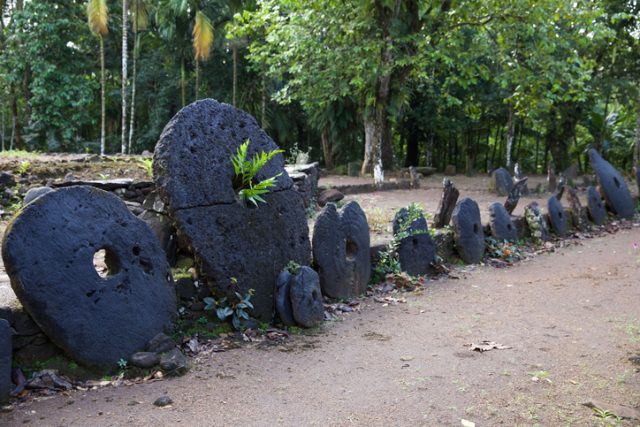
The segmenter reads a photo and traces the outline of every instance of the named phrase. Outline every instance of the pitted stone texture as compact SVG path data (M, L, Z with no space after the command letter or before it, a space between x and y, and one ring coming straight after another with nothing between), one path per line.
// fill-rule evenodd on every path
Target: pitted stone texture
M407 224L409 213L406 208L402 208L396 214L393 220L393 229L394 235L397 239L399 233L407 234L403 237L399 240L396 250L402 271L410 275L415 276L424 275L428 273L435 258L436 250L435 243L428 232L428 225L423 215L412 220L411 224Z
M295 326L295 321L291 304L290 293L290 283L292 276L287 270L283 270L277 277L276 286L276 311L280 319L285 326Z
M495 170L492 175L493 183L494 188L498 196L507 196L513 188L513 179L510 174L507 170L501 167Z
M12 362L12 332L9 324L5 319L0 319L0 404L5 402L9 399L9 394L12 390L11 374Z
M514 241L518 239L518 235L517 230L512 221L511 217L504 206L500 202L496 202L489 205L490 221L489 223L492 236L498 240Z
M173 281L163 252L155 236L145 223L133 216L115 195L95 188L79 186L60 189L43 195L26 206L7 228L2 245L2 256L12 287L22 304L50 339L82 364L97 366L113 365L122 357L127 357L139 350L156 334L171 327L176 310L176 301ZM93 264L94 254L101 249L106 249L106 261L112 273L104 278L100 277Z
M234 171L230 158L245 141L249 139L248 155L277 150L277 146L250 115L229 105L209 99L196 102L182 109L166 126L156 147L153 164L155 180L160 194L177 226L178 235L185 238L194 252L198 267L209 283L233 298L236 291L245 294L250 289L256 290L252 300L254 306L253 315L265 321L271 320L274 306L274 290L277 276L290 261L303 265L309 265L311 252L308 235L308 228L302 197L292 187L292 181L284 169L284 157L279 153L257 174L256 180L260 181L280 174L270 193L262 195L266 202L253 209L238 201L233 185Z
M274 293L277 276L290 261L303 265L308 264L310 260L309 234L301 196L292 190L263 195L267 203L252 209L236 203L178 210L173 213L180 230L184 235L189 237L199 269L208 279L209 284L224 292L231 298L235 298L234 292L245 294L252 288L255 292L251 299L254 306L253 314L265 322L271 320L274 304Z
M547 202L547 209L552 230L556 235L561 236L565 236L569 229L568 217L560 201L555 196L551 196Z
M165 127L156 146L153 161L154 180L164 201L169 205L171 210L234 203L236 199L236 192L233 187L234 171L230 158L246 140L250 140L247 156L252 158L256 154L278 150L277 145L260 127L252 116L243 111L211 99L207 99L192 103L178 112ZM275 192L292 188L292 181L284 169L284 157L279 153L260 170L256 177L257 182L275 176L282 172L271 191Z
M329 203L318 216L313 230L313 257L319 272L321 286L323 294L333 298L350 298L363 293L369 280L371 271L369 227L365 214L356 202L350 202L338 212L334 203Z
M587 209L590 217L593 222L597 225L602 225L605 221L607 217L607 213L601 196L597 189L593 186L589 186L587 190Z
M456 248L463 261L470 264L479 262L483 259L485 247L483 227L482 228L480 213L477 203L473 200L469 198L464 198L457 203L452 216L452 222L454 233L454 237Z
M324 317L324 307L323 303L319 276L314 270L306 266L302 266L297 273L291 276L290 285L290 296L294 319L300 325L307 328L314 327L323 321Z
M525 219L531 236L534 240L541 241L546 241L550 239L550 236L546 220L545 220L538 203L534 201L525 207Z
M597 177L599 185L602 190L606 203L610 210L620 218L632 218L635 209L632 198L624 178L610 163L603 159L595 149L590 149L588 152L591 165L594 170Z

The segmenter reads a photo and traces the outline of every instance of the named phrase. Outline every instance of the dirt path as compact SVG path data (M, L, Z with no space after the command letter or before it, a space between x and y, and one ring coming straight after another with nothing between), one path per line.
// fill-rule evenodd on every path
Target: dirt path
M640 240L640 227L609 236L583 241L581 245L565 248L551 255L542 255L509 269L477 268L459 280L449 279L430 283L423 292L405 294L406 304L385 307L368 299L361 313L353 313L343 321L326 324L316 336L296 336L282 346L268 348L253 346L214 355L204 363L198 364L185 377L161 382L60 395L48 400L29 403L0 416L0 426L103 426L140 425L156 426L305 425L461 425L461 418L473 421L480 425L605 425L581 404L591 398L632 407L640 405L640 373L628 358L640 354L640 250L634 250L632 244ZM512 348L481 353L470 351L464 344L488 339ZM162 409L152 405L153 400L167 393L175 403Z

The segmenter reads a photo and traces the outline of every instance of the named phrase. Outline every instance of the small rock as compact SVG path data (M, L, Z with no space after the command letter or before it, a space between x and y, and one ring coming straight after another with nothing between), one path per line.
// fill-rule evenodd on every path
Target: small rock
M0 188L12 187L15 186L16 182L14 177L11 173L5 172L1 172L0 175Z
M302 266L297 274L292 276L290 283L290 294L293 316L297 323L304 327L310 328L315 326L322 322L324 318L324 309L319 277L317 273L312 269L306 266Z
M338 190L334 189L328 189L321 192L318 197L317 202L320 207L324 207L327 203L332 202L336 202L342 200L345 195Z
M511 191L513 187L513 179L510 174L506 169L502 168L498 168L492 174L492 178L493 180L492 184L497 195L500 196L507 196Z
M150 368L160 363L160 356L153 352L137 352L132 355L130 359L131 365L144 369Z
M166 373L177 375L184 375L188 369L187 358L178 348L174 348L167 352L162 354L160 360L160 368Z
M295 321L292 309L290 295L290 287L291 275L288 270L283 270L278 276L276 282L276 310L280 319L285 326L295 326Z
M34 187L28 190L23 200L23 205L25 205L31 202L37 198L49 192L53 191L53 189L49 187L45 186L41 187Z
M160 407L164 407L172 404L173 403L172 399L168 396L165 395L158 398L154 401L153 405Z
M147 345L147 351L152 352L158 354L167 352L175 348L175 343L170 337L163 333L158 333L155 337L151 339Z
M176 281L176 293L179 299L183 300L188 301L195 297L197 291L194 285L193 279L189 278L181 278Z

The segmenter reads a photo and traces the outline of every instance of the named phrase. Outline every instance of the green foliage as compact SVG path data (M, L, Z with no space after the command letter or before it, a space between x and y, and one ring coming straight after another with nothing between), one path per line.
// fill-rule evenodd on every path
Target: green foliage
M217 300L212 297L208 297L204 299L206 305L204 310L212 310L215 308L217 317L221 320L225 320L230 317L233 325L234 329L239 330L242 328L242 321L249 319L248 309L252 309L254 308L250 300L251 296L254 294L254 290L250 289L248 293L243 296L235 291L236 300L232 302L229 302L226 297Z
M31 162L27 160L23 160L18 168L17 172L21 175L26 175L29 171L31 167Z
M399 274L401 271L401 267L396 253L397 243L395 240L387 245L386 249L380 252L378 262L373 266L371 279L371 283L379 283L385 280L386 276L389 274Z
M486 250L487 255L491 258L495 258L502 259L508 262L512 262L520 260L524 258L524 256L517 244L504 240L505 241L500 241L490 236L485 236Z
M118 367L120 370L124 370L127 368L128 364L127 360L123 358L120 358L117 363Z
M153 178L153 167L152 169L153 160L150 158L143 158L138 160L139 164L145 169L149 178Z
M283 152L283 150L274 150L267 153L263 151L259 153L255 153L252 158L248 158L247 153L250 142L248 139L245 143L241 144L236 153L231 156L231 162L233 166L235 175L234 186L241 200L252 202L257 208L258 202L267 203L261 196L269 192L271 188L275 185L276 180L281 174L256 182L256 176L267 163L278 154Z
M300 264L299 264L294 261L289 261L289 262L285 268L290 274L298 274L299 271L301 267Z
M422 234L428 234L430 230L416 229L411 230L411 225L416 221L426 216L424 210L420 204L413 202L405 208L406 216L398 217L398 230L393 239L398 243L407 237Z

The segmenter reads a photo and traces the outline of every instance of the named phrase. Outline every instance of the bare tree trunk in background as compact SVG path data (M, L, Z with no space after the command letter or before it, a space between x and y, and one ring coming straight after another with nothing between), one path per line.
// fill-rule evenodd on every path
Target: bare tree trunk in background
M261 112L261 127L264 129L266 126L266 70L266 63L263 59L262 64L262 89Z
M102 35L100 35L100 50L101 72L101 126L100 149L100 155L104 157L105 151L105 146L106 132L105 128L106 114L106 100L105 85L106 81L105 76L105 65L104 44L104 40Z
M183 108L186 104L186 67L185 63L184 58L182 58L181 63L181 82L180 80L181 88L181 105Z
M134 132L135 110L136 85L137 67L137 61L139 53L139 42L140 34L136 31L134 39L133 56L133 60L132 81L131 104L130 112L129 133L128 146L127 153L130 154L133 141Z
M329 133L328 126L325 126L321 133L321 141L323 152L325 167L326 169L330 170L334 168L333 159L333 151L331 143L329 139Z
M237 92L237 53L238 47L234 44L232 47L233 72L233 79L232 94L233 106L237 106L237 100L236 96Z
M509 108L509 112L507 126L507 131L506 154L506 167L509 171L511 168L511 164L512 150L514 141L515 131L514 109L513 105L510 104Z
M3 104L1 112L1 116L2 138L1 142L2 146L2 151L5 151L5 138L6 140L5 131L6 133L5 124L5 109Z
M199 60L195 58L195 73L196 77L195 86L195 100L197 101L199 98L200 75L199 64Z
M634 154L634 165L636 168L640 168L640 100L638 100L637 106L636 117L636 121Z
M126 89L127 81L127 71L128 49L128 34L127 30L128 12L128 0L122 0L122 74L121 88L122 108L121 151L122 155L126 153L127 145L127 93Z

